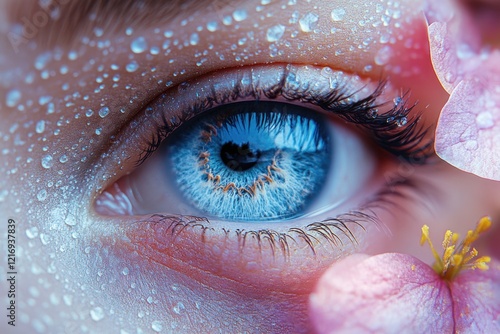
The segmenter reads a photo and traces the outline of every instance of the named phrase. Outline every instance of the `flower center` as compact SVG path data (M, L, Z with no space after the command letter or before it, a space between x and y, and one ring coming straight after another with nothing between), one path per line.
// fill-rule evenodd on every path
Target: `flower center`
M489 230L491 226L491 221L489 217L483 217L478 223L475 230L469 230L466 236L462 242L458 244L459 235L449 230L446 231L442 245L444 250L441 257L432 244L429 234L429 228L426 224L422 228L421 246L427 241L436 260L432 268L442 277L446 280L451 281L463 270L472 269L488 270L488 264L492 259L487 256L478 257L478 251L472 245L479 237L483 233Z

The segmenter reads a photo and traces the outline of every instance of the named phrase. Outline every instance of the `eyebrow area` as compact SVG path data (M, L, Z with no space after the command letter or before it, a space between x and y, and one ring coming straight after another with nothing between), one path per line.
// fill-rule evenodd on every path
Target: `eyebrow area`
M45 49L51 49L57 46L69 45L79 37L91 33L93 28L98 27L104 31L114 33L122 31L127 27L138 29L146 28L168 22L181 15L188 16L201 9L216 13L227 7L235 7L242 1L220 0L88 0L14 0L7 3L7 15L12 23L21 23L23 27L23 32L16 32L20 41L35 40Z

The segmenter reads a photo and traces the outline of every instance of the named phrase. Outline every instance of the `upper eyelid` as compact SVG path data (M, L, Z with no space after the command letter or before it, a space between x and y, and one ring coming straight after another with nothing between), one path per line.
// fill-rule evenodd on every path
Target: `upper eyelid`
M347 121L365 128L380 146L395 155L411 163L422 164L433 153L431 140L421 144L422 139L426 136L427 130L417 125L420 115L409 116L414 106L407 107L405 97L398 97L399 103L395 104L391 109L373 117L371 111L384 107L384 103L377 102L386 85L386 81L381 81L373 88L369 88L367 84L353 84L354 80L345 79L350 75L338 79L333 76L326 79L330 86L324 84L318 84L319 80L317 76L313 82L308 75L317 75L319 69L306 66L294 66L290 65L270 66L271 79L267 78L265 83L260 82L261 78L254 72L265 72L266 66L238 69L236 74L229 77L234 81L230 89L226 87L221 92L217 91L217 79L212 80L216 83L209 87L209 94L197 93L208 88L202 85L196 92L196 98L186 106L179 107L185 112L175 115L176 120L172 121L166 113L161 113L161 119L146 148L137 162L138 166L147 159L170 133L201 111L205 111L214 107L242 99L249 99L258 100L263 98L274 99L281 96L285 101L307 103L317 106L329 113L333 113ZM339 74L328 68L323 68L320 73ZM190 89L190 82L179 85L178 89ZM333 86L332 80L338 80L337 86ZM296 79L300 72L304 78Z

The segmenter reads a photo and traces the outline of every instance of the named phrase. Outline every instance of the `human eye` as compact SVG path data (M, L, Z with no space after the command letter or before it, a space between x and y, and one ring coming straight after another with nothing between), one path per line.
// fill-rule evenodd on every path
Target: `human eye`
M234 278L235 268L252 261L260 274L238 279L250 284L263 279L268 272L265 261L256 261L255 257L266 256L284 259L273 264L282 270L294 272L285 262L290 261L310 265L316 261L315 256L330 248L337 257L345 256L365 245L358 244L378 220L373 208L399 199L401 188L415 190L401 177L394 181L387 177L396 164L424 165L432 152L431 141L425 139L426 134L413 107L385 81L369 80L326 67L285 64L257 66L217 71L172 87L145 107L113 149L127 157L127 166L111 177L115 180L97 197L95 210L105 216L140 217L124 228L135 249L157 262L168 263L163 252L170 244L183 249L189 239L190 249L181 252L196 267L207 271L217 263L224 263L223 278ZM198 261L200 254L212 254L209 260ZM212 253L221 247L226 250L216 256Z
M358 192L365 192L364 200L370 199L369 185L381 170L380 157L368 149L366 141L359 138L360 134L347 129L339 121L356 126L377 137L372 139L390 152L399 154L400 158L423 163L430 150L430 141L419 142L426 133L418 125L418 116L408 120L410 109L401 96L388 103L378 103L385 87L383 82L375 83L325 67L295 66L289 64L281 66L261 66L217 72L191 82L186 82L164 94L147 106L145 114L140 116L142 125L126 136L133 138L135 145L142 148L136 170L113 184L97 199L96 208L100 213L136 215L163 212L175 214L203 216L209 220L221 220L236 222L286 221L306 216L314 222L327 221L339 213L337 207L343 205Z

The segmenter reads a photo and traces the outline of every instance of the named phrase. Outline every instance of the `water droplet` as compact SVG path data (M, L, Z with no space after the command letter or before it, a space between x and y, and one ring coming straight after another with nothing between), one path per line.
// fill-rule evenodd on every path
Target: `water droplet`
M53 165L53 157L50 155L44 155L46 156L42 157L41 162L42 167L48 169L52 167Z
M266 35L268 43L269 42L275 42L281 39L285 31L285 26L279 24L269 28L267 31L267 35Z
M94 113L93 110L89 109L90 110L87 110L85 114L86 116L87 117L91 117L93 114Z
M60 74L63 74L61 75L67 74L69 70L67 66L64 65L60 67Z
M378 117L378 111L377 109L373 109L369 111L369 116L374 119Z
M158 321L153 321L151 325L151 328L156 332L161 332L163 328L162 322Z
M319 16L316 14L310 12L306 14L299 20L299 23L300 27L303 32L310 32L314 30L317 26L319 20Z
M101 28L97 27L93 29L94 35L97 37L102 37L104 32L105 31Z
M400 105L403 101L403 98L398 96L399 97L395 97L393 100L394 106L396 107Z
M54 305L59 305L60 301L59 296L54 293L51 293L50 298L51 303Z
M407 124L407 117L401 117L396 120L396 124L398 127L402 127Z
M4 189L5 190L1 190L0 193L0 202L4 202L7 197L9 193L9 191Z
M389 42L391 37L389 33L384 33L379 37L381 38L379 40L381 44L385 44Z
M389 62L392 57L392 51L391 47L387 46L385 46L381 48L377 53L374 60L377 65L385 65Z
M45 68L46 64L50 61L51 57L51 53L47 52L39 55L35 60L35 61L34 65L37 70L41 70Z
M45 198L46 200L48 194L46 190L47 189L42 189L42 190L38 192L37 197L37 199L41 202L45 201Z
M154 303L153 302L153 300L152 296L150 296L147 298L147 302L150 304Z
M468 140L464 145L465 149L469 151L473 151L477 149L478 148L478 144L476 140Z
M72 304L73 297L70 295L63 295L63 300L66 305L71 306Z
M122 274L126 276L127 275L129 274L129 270L126 266L122 271Z
M245 20L248 16L248 14L246 10L242 9L239 9L233 12L233 17L235 21L239 22Z
M488 129L494 126L495 125L494 121L493 116L490 112L480 112L476 117L476 123L479 129Z
M43 120L41 120L37 122L36 127L35 129L36 133L40 134L44 132L45 128L45 121Z
M47 235L43 233L40 233L39 237L41 242L42 242L43 245L45 245L49 244L50 240L50 237Z
M291 24L295 24L299 21L300 15L299 11L295 10L292 14L290 20L289 18L289 23Z
M53 103L48 103L47 108L47 114L51 114L55 112L55 107Z
M41 106L45 105L46 104L52 100L52 97L50 96L41 96L38 101Z
M207 23L207 30L211 32L215 32L216 31L218 26L217 22L213 21L211 21Z
M6 103L8 107L15 107L21 99L22 95L20 91L16 89L15 89L8 92L6 98Z
M391 21L391 17L390 17L387 15L382 15L381 20L384 26L388 26L389 25Z
M29 239L33 239L37 237L38 235L38 228L35 226L34 226L27 229L26 230L26 234Z
M333 21L341 21L343 20L346 13L346 10L343 8L336 8L332 10L331 15Z
M448 72L445 74L445 78L446 82L451 83L454 81L455 77L453 73L452 72Z
M134 61L130 62L130 63L126 65L126 70L129 72L135 72L138 68L139 66L137 62L135 61Z
M222 20L223 24L227 26L231 25L232 21L232 17L230 16L224 16Z
M91 310L90 311L91 318L95 321L99 321L103 319L105 314L104 313L103 309L100 307L96 307Z
M133 40L130 45L131 51L137 54L138 54L142 53L147 50L148 46L148 44L145 38L141 36Z
M109 114L110 110L108 107L102 107L99 111L99 116L102 118L104 118Z
M192 35L191 33L190 39L189 41L191 45L197 45L199 41L199 35L197 33L193 33Z
M95 130L95 134L97 135L101 135L102 131L102 128L98 128Z
M173 308L173 312L180 315L185 309L185 307L183 303L182 302L178 302Z

